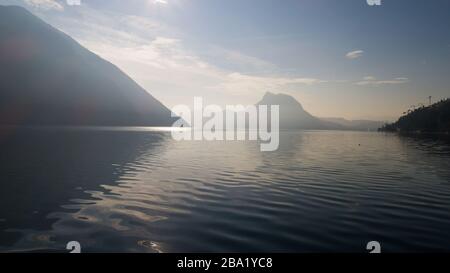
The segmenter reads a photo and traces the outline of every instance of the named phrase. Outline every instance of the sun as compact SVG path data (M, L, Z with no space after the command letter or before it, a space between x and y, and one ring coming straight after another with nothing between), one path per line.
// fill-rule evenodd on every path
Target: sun
M168 3L168 1L166 0L153 0L151 1L155 4L167 5Z

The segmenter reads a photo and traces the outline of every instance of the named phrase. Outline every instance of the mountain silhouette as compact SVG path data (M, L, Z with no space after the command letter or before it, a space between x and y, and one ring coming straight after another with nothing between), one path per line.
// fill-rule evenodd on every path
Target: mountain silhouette
M298 129L321 130L333 130L346 129L346 127L335 123L322 120L316 117L305 111L302 105L294 98L286 94L275 94L268 91L263 97L261 101L256 104L259 105L279 105L280 113L280 129Z
M174 121L169 110L118 68L112 64L86 49L69 36L54 28L23 8L15 6L0 6L0 124L7 125L70 125L89 126L93 125L104 126L171 126Z
M429 106L423 106L411 111L411 110L408 111L395 122L390 124L387 124L381 128L380 131L392 132L419 133L450 133L450 98L444 99Z

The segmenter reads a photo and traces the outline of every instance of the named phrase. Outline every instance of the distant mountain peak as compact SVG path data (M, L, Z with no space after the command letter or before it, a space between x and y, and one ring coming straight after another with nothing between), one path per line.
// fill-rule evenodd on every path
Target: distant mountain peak
M262 99L258 104L259 105L283 105L283 107L296 107L304 111L303 107L300 102L299 102L293 97L287 94L280 93L276 94L271 92L266 92Z
M263 99L268 99L274 96L276 96L276 94L269 91L268 91L264 94Z
M280 93L276 94L271 92L266 92L262 99L256 105L279 105L280 115L280 129L342 129L343 127L337 124L325 121L318 118L305 111L300 102L297 101L293 96L286 94Z

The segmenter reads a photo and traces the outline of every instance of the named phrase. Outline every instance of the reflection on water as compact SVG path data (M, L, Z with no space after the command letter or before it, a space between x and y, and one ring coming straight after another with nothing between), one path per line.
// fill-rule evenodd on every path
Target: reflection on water
M84 251L101 252L225 252L253 251L268 252L365 251L365 243L374 240L381 241L384 251L450 251L450 143L446 139L406 137L374 133L310 131L281 133L279 151L262 154L257 142L175 142L166 131L133 129L114 130L62 129L8 129L0 130L1 164L0 203L0 251L64 251L66 242L75 240L81 243Z

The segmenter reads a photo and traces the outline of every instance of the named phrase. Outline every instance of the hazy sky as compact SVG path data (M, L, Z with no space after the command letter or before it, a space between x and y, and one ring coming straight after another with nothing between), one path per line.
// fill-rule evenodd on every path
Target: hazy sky
M102 0L81 0L81 6L66 4L77 0L0 0L0 4L17 4L25 7L49 23L70 35L89 49L117 65L168 107L178 104L191 104L194 96L204 96L206 103L227 104L254 104L268 91L293 95L309 111L316 116L393 120L413 104L426 103L430 94L435 100L450 96L450 0L383 0L380 7L367 6L366 0L295 0Z

